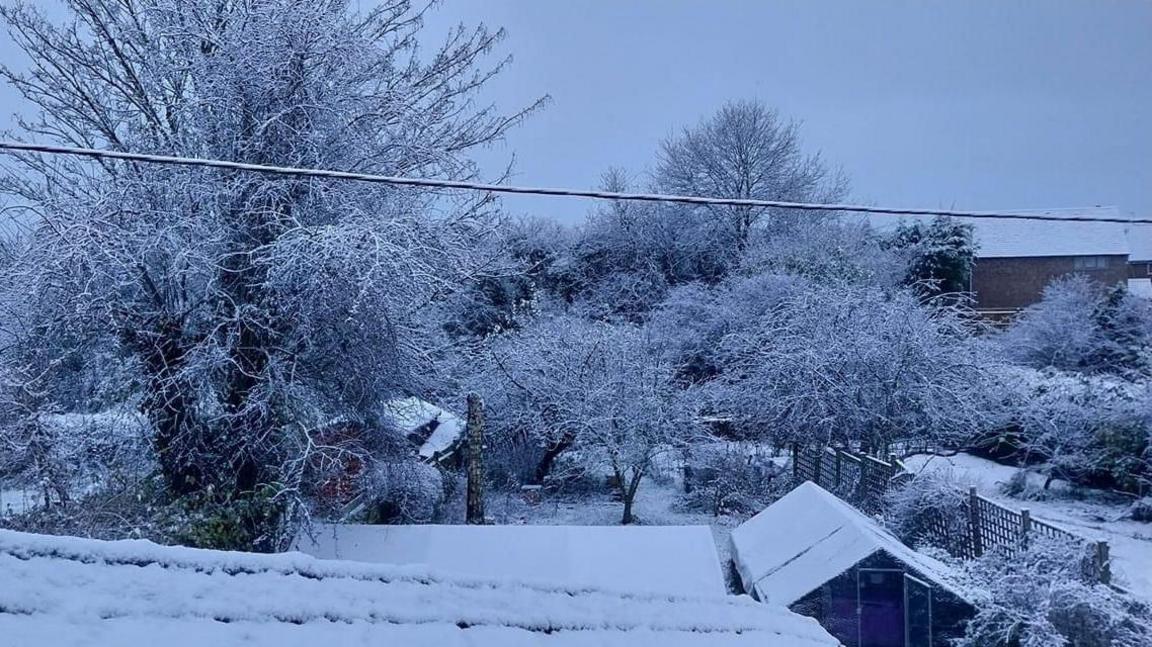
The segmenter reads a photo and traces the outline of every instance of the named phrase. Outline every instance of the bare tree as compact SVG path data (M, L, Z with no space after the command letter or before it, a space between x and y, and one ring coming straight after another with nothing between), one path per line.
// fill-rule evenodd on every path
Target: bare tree
M37 342L25 333L40 325L68 342L44 352L61 355L100 348L134 371L143 409L155 428L153 443L169 489L178 496L211 491L222 497L242 496L268 484L290 494L314 443L309 430L336 415L366 418L386 395L413 386L413 363L423 355L415 335L421 310L467 278L478 263L470 243L487 233L490 198L451 200L418 191L112 162L87 162L29 154L12 157L3 184L38 218L28 254L4 276L5 324L20 344ZM429 56L417 50L423 12L406 0L392 0L359 14L343 0L142 0L68 0L69 21L54 25L32 6L19 4L0 9L14 40L32 62L28 71L0 67L0 74L40 111L20 126L28 137L71 145L215 158L271 165L331 168L390 174L467 178L477 174L468 151L499 138L527 112L505 114L474 102L475 94L507 61L484 62L504 33L459 27Z
M729 102L714 115L664 142L660 152L655 176L656 186L671 193L717 197L767 200L828 202L842 197L847 192L847 181L843 175L828 168L818 155L806 155L801 146L798 122L783 120L778 112L758 102ZM734 244L741 249L748 243L752 229L765 213L765 209L753 207L709 207L713 214L723 216Z

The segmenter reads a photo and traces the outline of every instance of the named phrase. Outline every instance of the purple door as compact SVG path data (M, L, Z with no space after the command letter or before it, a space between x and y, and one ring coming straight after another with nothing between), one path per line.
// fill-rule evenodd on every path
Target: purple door
M859 626L859 647L905 647L904 580L904 573L899 570L860 568L858 572Z

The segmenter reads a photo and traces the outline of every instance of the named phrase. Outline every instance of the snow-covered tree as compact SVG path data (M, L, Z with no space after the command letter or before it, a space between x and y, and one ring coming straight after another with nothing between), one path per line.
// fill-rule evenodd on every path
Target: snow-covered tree
M495 341L490 351L491 368L478 378L477 389L486 395L485 401L489 409L488 424L504 435L520 434L523 441L535 443L543 450L533 477L540 483L548 476L557 458L566 453L575 456L575 462L590 473L605 472L612 480L624 505L622 523L633 522L632 506L641 481L660 468L658 458L683 442L692 429L691 418L684 414L673 379L673 368L662 347L645 329L629 324L609 324L572 317L545 317L525 329Z
M716 402L753 434L784 440L819 443L837 442L858 443L876 450L900 439L928 438L947 443L959 442L998 424L994 376L987 371L990 360L970 338L971 332L962 313L950 307L927 309L910 293L865 287L841 286L813 286L790 297L741 331L723 339L726 371L713 386Z
M133 371L142 396L140 406L155 428L154 445L169 490L176 495L200 494L208 487L231 498L269 484L291 492L312 427L336 416L367 417L388 394L412 387L421 344L413 332L426 305L455 288L477 265L473 242L486 233L489 198L443 199L421 191L264 175L24 154L10 158L3 189L18 196L36 220L27 255L3 277L4 322L22 345L41 343L32 332L45 329L63 344L41 348L48 366L74 351L103 349ZM422 11L400 0L357 11L345 0L141 0L69 0L67 21L55 25L31 5L15 4L0 10L14 41L32 61L27 71L3 67L0 73L38 112L20 125L27 136L67 145L232 160L250 163L463 179L477 175L468 152L501 137L524 113L505 114L475 101L476 93L504 64L485 62L503 32L460 27L436 50L418 49ZM32 365L11 355L6 370L25 373Z
M802 202L831 202L841 197L847 191L847 182L842 175L830 169L819 156L805 154L800 141L798 123L786 120L776 111L758 102L740 101L727 103L718 112L662 143L655 175L655 186L670 193L716 197ZM706 207L734 249L743 249L749 240L753 227L770 213L761 207ZM806 219L816 218L811 214L803 214Z
M901 223L885 242L886 246L899 251L907 257L908 265L905 277L905 283L914 287L925 296L955 295L971 290L971 276L975 260L976 245L973 236L973 226L948 217L938 216L930 222L917 221Z

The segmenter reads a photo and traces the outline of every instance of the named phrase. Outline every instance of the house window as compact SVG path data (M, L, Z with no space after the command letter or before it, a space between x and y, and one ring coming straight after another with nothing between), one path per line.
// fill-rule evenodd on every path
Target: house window
M1074 270L1093 270L1106 269L1108 265L1108 257L1104 256L1078 256L1074 258Z

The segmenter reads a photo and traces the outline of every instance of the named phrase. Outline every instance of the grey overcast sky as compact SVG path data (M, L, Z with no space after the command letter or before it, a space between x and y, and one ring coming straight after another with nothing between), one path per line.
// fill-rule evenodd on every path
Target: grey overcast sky
M614 164L640 174L650 167L660 140L735 98L757 98L804 122L803 140L851 176L854 199L882 205L985 209L1117 205L1125 212L1152 218L1152 0L983 0L979 1L731 0L624 0L616 1L446 0L428 24L435 31L454 21L505 26L509 35L504 47L516 59L505 75L493 85L491 97L512 106L547 92L554 102L511 135L495 159L517 152L517 184L594 186L605 168ZM522 198L506 202L511 209L577 218L588 210L587 202Z
M609 165L624 167L643 179L661 139L709 114L728 99L758 99L803 122L803 141L851 176L854 200L893 206L1005 209L1117 205L1126 213L1152 218L1152 0L878 0L445 0L428 19L429 34L442 34L450 24L483 22L509 30L501 51L515 56L512 66L488 89L487 97L507 107L522 105L547 92L554 101L481 159L493 174L515 151L516 183L591 187ZM508 209L574 221L587 212L589 202L559 198L507 198ZM0 89L4 127L17 106L10 90ZM20 64L6 35L0 37L0 57Z

